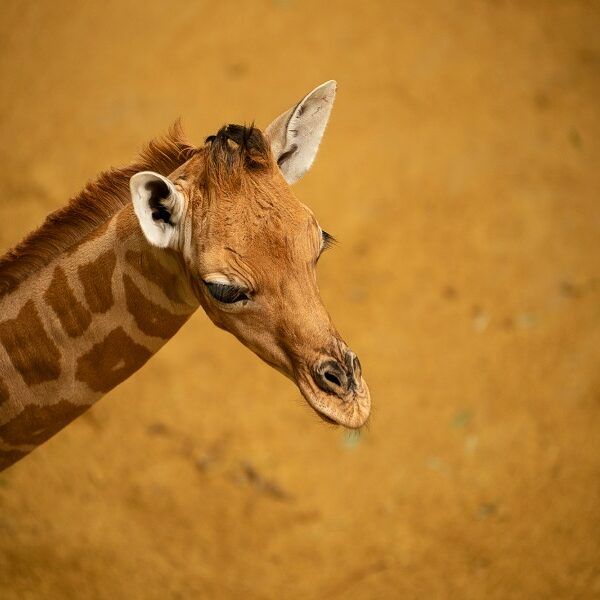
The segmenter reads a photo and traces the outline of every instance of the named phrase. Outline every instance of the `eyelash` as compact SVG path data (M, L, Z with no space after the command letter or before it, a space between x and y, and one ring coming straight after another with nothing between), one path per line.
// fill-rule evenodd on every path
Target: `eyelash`
M323 250L329 249L330 248L334 246L337 242L337 240L330 234L323 230L322 232L323 246Z
M205 282L206 287L213 298L218 301L225 304L232 304L243 301L246 301L250 299L245 291L233 285L214 282Z

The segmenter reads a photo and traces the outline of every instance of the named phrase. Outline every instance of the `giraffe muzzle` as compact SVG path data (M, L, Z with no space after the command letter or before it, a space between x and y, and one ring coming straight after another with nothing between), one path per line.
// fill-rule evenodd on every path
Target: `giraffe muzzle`
M359 389L361 385L362 372L360 362L358 358L352 351L348 350L345 354L342 362L332 358L320 360L315 366L313 375L315 382L320 389L326 393L334 395L344 400L350 400L350 395Z

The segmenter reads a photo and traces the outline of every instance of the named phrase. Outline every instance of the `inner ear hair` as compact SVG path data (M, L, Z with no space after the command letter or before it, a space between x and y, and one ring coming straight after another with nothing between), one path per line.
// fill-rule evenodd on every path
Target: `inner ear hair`
M148 202L152 212L152 217L154 221L162 221L169 225L173 225L171 218L171 212L164 202L170 195L170 190L167 184L163 181L159 179L155 179L147 182L145 186L150 194Z

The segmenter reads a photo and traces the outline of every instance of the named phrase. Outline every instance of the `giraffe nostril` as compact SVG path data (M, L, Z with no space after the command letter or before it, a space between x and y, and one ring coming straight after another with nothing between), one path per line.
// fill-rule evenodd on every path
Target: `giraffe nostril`
M352 368L354 379L359 382L362 376L362 369L361 364L357 356L355 354L352 361Z
M320 389L329 394L333 394L341 397L345 396L349 389L349 380L345 369L338 361L331 359L328 359L318 362L314 371L314 378L315 382Z

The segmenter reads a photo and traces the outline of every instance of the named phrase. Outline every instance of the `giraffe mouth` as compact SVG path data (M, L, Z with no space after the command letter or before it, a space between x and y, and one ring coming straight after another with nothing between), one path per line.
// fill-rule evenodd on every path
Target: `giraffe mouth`
M302 374L297 379L297 384L304 398L321 419L329 424L340 425L350 429L358 429L364 426L370 415L371 401L368 387L362 376L355 386L350 388L346 393L336 393L332 391L325 391L319 387L314 378L307 374Z
M320 419L329 424L337 426L338 424L337 422L320 412L315 410L315 412Z

